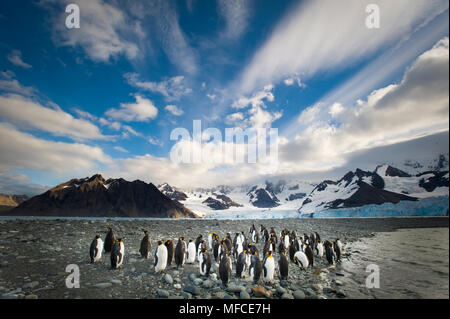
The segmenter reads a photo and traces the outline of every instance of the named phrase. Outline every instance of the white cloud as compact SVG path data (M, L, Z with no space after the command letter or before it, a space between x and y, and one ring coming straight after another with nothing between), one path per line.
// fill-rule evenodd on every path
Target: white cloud
M148 91L159 93L164 96L167 101L174 101L178 100L183 96L191 93L193 89L185 87L184 83L184 76L177 76L165 79L161 82L143 81L139 81L137 73L128 73L123 76L127 79L129 84L138 88Z
M106 111L105 114L108 118L114 119L118 121L123 121L127 122L134 121L147 121L156 117L158 113L158 109L154 105L152 101L141 96L137 94L135 96L136 102L132 103L121 103L119 109L112 108Z
M21 51L17 50L14 50L10 52L7 57L9 61L15 65L23 68L28 69L32 68L32 66L30 64L26 63L22 60L22 55Z
M176 116L182 116L180 115L184 114L183 110L175 105L168 105L165 107L165 111L166 110L172 114Z
M25 128L39 129L53 134L57 136L67 136L76 139L107 139L108 137L101 134L97 126L86 120L76 118L60 109L57 105L52 104L53 108L45 107L38 103L28 98L15 94L9 94L5 95L0 95L0 115L2 119Z
M382 0L375 1L380 6L381 16L381 27L377 29L368 29L365 25L366 14L365 9L372 0L353 0L342 2L330 0L303 1L296 7L292 8L275 29L263 46L258 50L244 71L238 85L245 93L266 83L276 83L290 74L294 71L309 77L322 70L339 69L354 63L390 44L394 44L410 35L414 29L425 24L448 8L448 1L444 0L433 1L423 0L400 0L396 1Z
M66 5L74 1L68 0L60 1L50 0L40 2L54 15L53 21L53 38L56 44L62 46L81 47L89 58L94 61L108 62L111 58L115 58L121 55L125 55L129 59L134 59L140 51L138 45L129 39L133 38L137 41L145 36L138 22L132 20L125 11L111 3L100 0L82 0L76 1L80 8L80 28L68 30L65 25L65 20L67 16L64 9Z
M253 107L260 106L264 104L263 100L268 100L266 101L270 102L274 101L274 96L272 92L273 87L272 85L268 85L264 87L264 89L259 91L254 94L251 98L241 97L236 101L232 104L232 107L238 109L244 108L250 105Z
M343 108L342 104L335 102L330 108L329 114L333 117L333 118L338 116L338 115L344 111L344 106Z
M8 71L4 71L0 72L0 91L4 91L10 93L20 93L18 94L29 96L37 92L36 91L33 87L26 87L22 85L15 79L15 75L14 72L7 70Z
M120 146L114 146L114 149L120 152L127 153L129 153L127 150Z
M215 94L206 94L207 97L211 100L215 100L216 96Z
M299 87L303 88L307 86L301 81L300 77L296 76L292 77L287 78L283 81L286 86L292 86L295 82Z
M73 143L55 142L37 138L32 135L18 131L12 126L5 123L0 123L0 150L0 171L8 171L14 169L20 169L24 168L28 169L49 171L57 173L78 172L89 170L95 168L99 163L110 164L111 160L108 156L104 154L101 148L78 143Z
M5 194L10 194L34 196L35 195L40 194L52 187L49 186L45 186L37 184L31 182L30 178L24 174L4 173L0 172L0 193Z
M440 41L431 49L421 54L406 71L400 83L392 84L374 91L364 100L355 101L353 105L343 106L337 102L330 106L322 103L314 105L304 111L299 118L299 123L303 124L303 130L299 131L294 141L281 148L280 152L283 156L286 162L296 163L296 167L330 169L334 166L344 165L348 154L410 140L418 136L431 135L448 129L449 103L448 96L449 84L448 80L449 72L449 48L448 37Z
M248 0L218 0L218 11L225 19L226 26L222 34L225 38L234 39L239 38L246 30L248 26L248 21L250 14L249 6L252 2Z
M158 139L153 137L149 137L148 140L149 143L153 145L161 146L164 144Z

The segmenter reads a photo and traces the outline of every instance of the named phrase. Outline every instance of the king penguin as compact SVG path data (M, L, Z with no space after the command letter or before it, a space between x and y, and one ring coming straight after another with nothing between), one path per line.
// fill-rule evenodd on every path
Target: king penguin
M167 265L168 261L168 250L167 245L165 245L160 239L157 244L157 248L155 252L155 260L154 264L155 268L155 272L157 273L161 271L164 271Z
M111 227L108 227L108 232L105 238L104 245L104 249L106 253L110 253L115 243L115 237L114 235Z
M186 263L191 264L192 264L195 262L196 252L196 247L194 242L190 238L187 250L187 254Z
M244 250L240 252L237 258L236 265L236 274L237 278L242 278L245 274L246 271L249 265L247 263L247 250Z
M274 280L275 268L275 262L272 253L272 251L268 251L263 263L264 276L264 280L267 282L272 282L273 278Z
M333 247L336 257L336 262L339 262L341 258L341 245L338 244L339 240L340 239L338 239L333 242Z
M297 251L294 256L294 263L298 265L301 269L305 269L309 266L309 262L307 257L305 253L301 251Z
M326 258L329 264L334 264L335 256L333 250L332 243L327 240L326 240L324 244L325 250L325 252Z
M320 240L319 238L316 243L316 247L315 251L317 256L320 258L324 257L323 256L324 250L323 244Z
M258 255L255 254L251 256L251 261L249 269L249 278L254 284L258 283L258 282L260 279L262 271L262 264L258 256Z
M151 248L151 244L148 231L143 230L145 235L142 240L140 246L140 253L143 258L148 259L148 257L150 253Z
M308 259L309 264L312 268L314 265L314 254L310 246L311 245L306 245L305 250L306 251L304 251Z
M120 239L117 239L112 249L111 254L111 265L113 269L117 269L122 265L124 256L124 249L123 238L118 238Z
M171 266L175 251L174 245L172 240L170 239L169 239L165 241L164 245L166 246L167 250L167 266Z
M220 262L219 267L219 273L222 284L226 287L232 275L231 260L227 252L227 250L224 254L223 252Z
M198 250L198 248L200 244L203 239L203 235L201 234L199 234L195 241L195 247L197 252Z
M285 252L282 252L278 261L278 266L281 280L287 280L288 278L289 267L289 263Z
M200 252L199 255L198 262L199 260L199 271L202 276L209 276L211 267L211 256L206 248L207 247L203 247Z
M103 242L99 235L96 235L90 246L90 255L91 263L94 263L100 260L101 258L102 251L103 247Z
M184 237L180 237L177 244L175 248L175 263L177 267L178 268L183 266L185 262L185 260L186 246L184 241Z

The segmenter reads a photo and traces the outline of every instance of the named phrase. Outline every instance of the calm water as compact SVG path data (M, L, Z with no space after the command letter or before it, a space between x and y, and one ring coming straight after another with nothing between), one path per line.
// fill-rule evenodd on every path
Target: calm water
M346 247L345 252L351 253L338 268L345 276L336 278L345 284L343 288L349 298L449 298L449 228L429 228L427 229L406 229L388 233L379 233L371 238L365 238ZM368 273L365 272L367 264L375 264L379 266L380 274L380 288L367 289L365 283Z

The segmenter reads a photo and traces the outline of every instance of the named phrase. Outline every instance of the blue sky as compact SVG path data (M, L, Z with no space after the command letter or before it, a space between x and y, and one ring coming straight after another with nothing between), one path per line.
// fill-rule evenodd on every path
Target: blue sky
M32 193L75 177L82 177L98 172L108 177L137 178L157 184L166 181L178 186L244 182L275 176L322 176L352 166L352 154L376 147L386 146L448 131L448 1L351 1L347 2L319 1L256 1L252 0L210 1L191 0L177 1L64 1L43 0L39 1L3 1L0 5L0 127L2 133L0 165L0 192L21 191ZM201 119L203 127L215 127L222 131L227 127L277 127L281 138L279 171L267 177L258 165L176 165L169 160L169 153L174 143L169 137L173 128L182 127L192 131L192 120ZM68 14L64 10L70 2L80 6L81 29L67 29L64 22ZM370 2L380 6L380 29L368 29L364 23L368 13L364 10ZM419 119L402 122L406 115L418 111L422 97L434 107L423 108ZM447 81L434 67L437 63L447 69ZM420 155L413 147L410 154L397 154L398 158ZM368 129L363 135L358 124L364 122ZM438 86L430 86L429 76L437 79ZM413 93L418 91L424 92L417 99ZM448 152L448 146L442 145L442 152Z

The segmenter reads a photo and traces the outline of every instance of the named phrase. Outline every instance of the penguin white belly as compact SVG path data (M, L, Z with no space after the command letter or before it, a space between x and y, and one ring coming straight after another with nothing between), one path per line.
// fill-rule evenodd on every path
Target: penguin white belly
M187 263L191 264L194 263L196 254L195 244L192 241L188 246L188 258L186 262Z
M338 246L340 251L342 252L343 248L343 245L341 241L339 240L337 240L337 246Z
M119 267L123 264L124 254L125 248L124 250L124 245L121 241L120 243L120 254L119 259L117 264L117 268Z
M198 259L199 271L201 275L205 275L206 271L203 271L203 267L202 266L204 261L203 254L200 253L198 257Z
M212 250L213 248L213 238L211 233L208 237L208 241L209 249Z
M272 257L268 257L266 260L264 267L265 267L265 274L264 279L267 281L272 281L274 278L275 269L275 265L274 258Z
M284 239L284 243L286 250L288 249L290 244L289 237L287 234Z
M243 251L243 247L241 243L240 242L237 246L236 251L237 251L237 255L235 256L239 256L242 251Z
M323 245L322 243L318 243L317 245L318 257L323 257L324 250Z
M103 242L99 237L97 240L97 246L96 244L97 253L95 257L94 255L94 262L96 262L100 260L101 258L103 247L104 243Z
M159 272L165 270L167 263L167 256L168 254L166 246L162 245L160 245L159 247L158 245L157 253L156 253L158 260L157 258L157 263L155 267L155 272Z
M307 257L305 253L301 251L299 251L295 253L294 257L298 258L297 259L298 265L305 269L309 266L309 262Z

